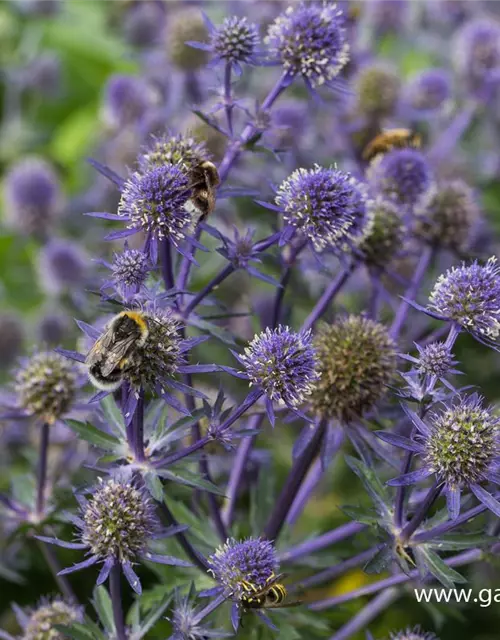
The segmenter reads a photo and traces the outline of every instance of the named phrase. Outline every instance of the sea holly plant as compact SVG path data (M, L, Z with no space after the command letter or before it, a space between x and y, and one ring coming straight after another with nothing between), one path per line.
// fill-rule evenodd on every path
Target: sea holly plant
M5 24L2 139L5 240L0 253L1 300L20 308L0 312L0 361L9 364L0 393L0 546L1 638L100 640L267 638L433 640L450 635L447 611L434 615L407 596L415 586L484 585L498 556L500 460L497 363L500 331L500 272L490 215L499 211L496 97L500 72L500 22L483 2L448 9L436 1L409 13L407 2L330 2L167 3L160 0L94 4L44 1L3 8L0 23ZM45 60L48 45L61 64L35 64L25 56ZM63 72L78 66L85 84Z

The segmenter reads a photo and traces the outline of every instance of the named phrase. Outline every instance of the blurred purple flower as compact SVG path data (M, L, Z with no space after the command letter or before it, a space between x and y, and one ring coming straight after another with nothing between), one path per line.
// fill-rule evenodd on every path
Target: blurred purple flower
M145 115L147 110L157 102L157 95L152 86L140 77L129 75L112 75L105 86L102 107L104 122L113 129L117 129L135 122Z
M345 23L343 14L333 2L317 3L302 3L289 7L284 13L280 14L270 26L265 41L269 48L270 55L283 66L284 70L292 77L298 74L303 77L308 87L313 88L323 85L331 86L338 75L349 59L349 46L346 39Z
M40 250L38 258L39 267L38 272L41 286L47 293L56 295L81 289L87 279L88 260L81 248L76 244L67 240L52 240Z
M408 117L412 119L426 119L441 111L446 103L450 100L452 93L452 79L450 74L447 70L435 68L423 71L411 78L403 91L403 107L409 111Z

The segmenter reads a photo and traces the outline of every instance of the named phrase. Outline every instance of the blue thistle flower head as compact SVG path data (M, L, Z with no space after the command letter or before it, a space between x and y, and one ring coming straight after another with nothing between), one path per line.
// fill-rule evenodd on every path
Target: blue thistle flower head
M115 289L126 299L139 292L146 280L151 267L147 255L141 250L125 248L124 252L115 254L112 265L112 278Z
M97 581L98 586L106 581L112 568L119 565L132 588L137 594L142 592L140 581L132 566L139 558L163 564L181 566L192 566L188 563L174 557L155 554L150 549L154 539L168 537L186 528L177 526L162 529L156 514L155 505L144 491L126 479L126 473L120 473L106 480L101 479L88 498L81 496L79 500L81 509L79 517L73 519L79 531L80 542L65 542L54 538L39 536L42 541L68 548L87 550L87 559L61 571L60 575L68 574L91 566L97 563L103 563Z
M155 91L148 82L138 76L117 74L110 77L105 87L102 108L103 118L107 125L113 128L118 128L137 121L144 116L147 110L157 102L157 96Z
M430 295L428 308L447 318L451 319L478 339L488 344L492 344L498 337L500 333L500 268L495 257L491 257L484 266L475 261L467 267L463 262L462 266L452 268L439 277Z
M498 74L500 70L500 24L493 19L478 18L467 22L457 34L454 44L454 59L459 73L468 91L480 99L489 100L494 94L493 90L498 84Z
M132 45L138 47L150 47L158 43L165 27L166 19L166 12L165 8L161 2L140 2L131 6L125 17L123 27L125 39Z
M414 452L421 456L423 463L418 471L405 474L388 482L393 486L413 484L433 475L444 485L450 517L456 520L460 511L460 496L463 489L471 490L477 498L496 514L500 516L500 503L480 485L486 482L499 483L498 464L500 449L500 418L496 416L492 407L486 407L482 398L476 394L465 397L461 397L450 406L446 406L441 410L429 414L424 423L414 412L406 410L416 429Z
M211 31L210 36L210 49L215 57L214 63L221 61L228 64L238 65L244 63L254 64L257 62L256 55L259 42L259 34L256 25L249 23L245 17L241 18L236 16L232 16L224 19L222 25L214 27Z
M418 150L409 148L394 149L381 156L377 156L369 167L368 174L369 181L375 191L383 194L397 203L403 205L413 206L418 200L430 187L432 183L432 173L428 162L424 155Z
M419 351L418 370L421 374L426 375L435 376L441 378L451 371L456 362L450 349L443 342L434 342L422 348L417 345Z
M170 618L173 626L173 634L168 640L204 640L208 638L220 638L229 636L230 634L221 630L214 629L208 624L202 623L200 616L201 608L195 605L193 596L192 589L186 595L182 595L177 591L175 595L175 603L172 617Z
M83 622L83 617L84 611L82 607L67 602L57 597L50 600L44 598L35 609L26 612L21 610L23 616L17 615L24 632L22 636L23 640L62 640L66 635L56 629L56 625L70 626L76 622Z
M227 540L225 544L221 546L208 558L209 570L219 584L229 596L236 600L240 600L246 592L243 587L242 582L249 582L257 588L262 588L266 583L278 570L278 562L274 545L270 541L259 538L248 538L239 542L232 538Z
M400 76L396 68L391 65L384 62L377 61L361 68L357 74L355 80L356 106L359 113L364 117L378 119L390 116L396 108L400 92L401 82Z
M137 231L143 231L148 234L153 242L166 239L176 246L189 234L192 228L193 218L188 202L190 196L189 181L187 173L181 165L168 164L154 167L143 173L135 172L125 183L118 208L118 215L126 219L128 228Z
M314 389L314 383L318 379L316 353L312 343L312 331L296 333L281 325L276 329L267 329L254 337L245 350L244 355L238 357L246 370L252 385L259 387L264 391L269 399L292 408L299 406Z
M182 164L185 169L189 170L193 167L198 165L205 160L210 159L210 155L204 142L194 137L183 134L172 135L166 134L157 137L153 136L149 143L139 156L138 161L141 172L145 172L153 168L162 166L166 164Z
M450 98L452 90L451 81L451 77L448 71L444 69L430 69L422 72L410 80L404 91L404 99L405 105L411 110L411 114L415 117L423 118L428 117L439 111Z
M88 262L87 258L79 246L71 241L64 240L50 240L41 250L39 256L39 276L42 287L46 292L53 294L58 294L74 290L82 287L85 282L87 274Z
M59 180L54 170L46 161L36 158L26 158L14 165L7 173L4 180L5 221L8 226L25 234L45 235L54 221L61 215L63 208L63 198Z
M269 48L270 54L280 62L286 72L291 76L300 74L311 88L332 83L349 59L349 47L346 34L344 15L335 4L330 2L318 3L303 3L291 6L270 25L265 42Z
M275 200L276 204L282 212L286 223L302 232L318 252L325 249L342 249L361 237L371 216L371 204L365 186L348 173L332 168L323 168L317 165L312 170L299 169L292 173L290 177L284 181L278 189Z

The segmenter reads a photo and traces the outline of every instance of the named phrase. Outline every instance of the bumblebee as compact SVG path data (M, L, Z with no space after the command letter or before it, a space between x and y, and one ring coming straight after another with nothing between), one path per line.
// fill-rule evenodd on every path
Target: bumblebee
M109 322L103 334L95 343L90 350L85 361L91 383L100 390L113 391L119 388L123 382L124 374L132 364L136 364L140 358L139 350L144 346L149 335L148 321L144 313L140 311L122 311Z
M286 602L287 595L287 591L284 585L279 582L284 578L284 574L275 575L274 572L267 580L264 586L259 588L247 581L242 581L241 583L245 593L241 599L241 605L244 611L252 609L266 609L290 607L301 605L301 601L292 601Z
M220 183L220 179L218 171L216 167L211 161L206 160L192 167L190 174L190 186L192 193L190 200L192 206L195 210L199 217L198 222L204 219L213 212L216 202L216 188Z
M385 131L379 134L367 144L362 153L362 158L366 161L370 161L378 155L386 153L396 148L406 148L404 147L420 148L421 144L421 136L417 133L408 129L402 128L398 128Z

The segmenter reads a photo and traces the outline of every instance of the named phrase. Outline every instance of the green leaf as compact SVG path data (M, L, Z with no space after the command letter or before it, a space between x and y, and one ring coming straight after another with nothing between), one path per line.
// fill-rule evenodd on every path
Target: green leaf
M359 523L368 525L370 526L379 524L380 520L379 516L373 511L368 510L366 507L363 507L351 505L345 505L340 507L343 513L344 513L352 519Z
M105 586L101 585L102 586L95 587L93 593L93 598L92 603L98 615L100 621L108 633L114 633L115 631L112 603L110 596Z
M468 581L462 575L447 565L439 556L439 555L427 546L421 546L413 548L415 555L420 561L419 565L422 565L444 586L448 588L453 588L455 583L465 583Z
M211 548L217 547L221 542L215 532L211 528L207 526L207 518L205 514L200 517L196 516L191 509L181 502L169 499L165 501L168 507L177 521L181 523L189 526L188 534L195 537L201 542Z
M53 158L63 166L74 165L76 159L85 155L94 143L94 137L96 125L97 109L97 105L91 105L71 113L58 127L54 135L51 140L49 151Z
M208 321L202 319L198 317L193 314L190 318L190 324L198 328L207 332L215 337L224 343L232 346L236 345L234 338L231 333L222 327L216 325Z
M15 571L6 566L0 562L0 577L10 582L20 584L24 584L26 581L22 576Z
M106 450L115 451L119 451L124 445L115 437L100 430L88 422L84 423L75 420L69 419L64 423L82 438L92 444Z
M112 394L110 394L101 401L101 407L105 417L110 427L118 438L126 440L126 428L122 413Z
M168 426L164 422L162 426L158 426L154 439L150 446L151 451L157 451L161 449L170 441L171 437L175 437L174 433L178 430L186 429L200 420L205 415L203 407L199 409L194 410L190 416L186 416L178 420L174 423Z
M34 502L36 487L36 480L34 476L30 474L23 474L18 476L17 476L12 480L11 487L13 498L20 503L28 507L34 506Z
M141 623L139 630L132 635L130 640L141 640L152 628L161 617L167 608L174 594L168 593L156 607L151 610Z
M54 627L61 632L64 637L68 637L74 640L104 640L105 636L100 631L97 627L95 628L90 628L90 624L89 626L76 622L71 625L67 626L59 624L55 624ZM98 633L96 633L96 629L97 629Z
M362 569L368 574L378 574L385 570L386 568L393 559L393 553L391 547L386 545L378 550L373 556L366 564Z
M163 485L156 473L149 471L144 473L143 474L143 478L146 488L151 495L156 501L161 502L163 501L164 492Z
M257 484L252 487L249 519L251 526L252 534L257 536L261 534L274 506L276 497L276 479L275 474L269 470L265 473L259 473L258 476Z
M383 486L376 473L361 461L346 454L345 459L348 465L351 469L360 479L363 485L370 496L378 512L385 516L389 515L391 510L390 503L390 499L386 488Z
M168 480L203 490L218 495L225 497L225 491L216 486L215 484L200 477L199 473L193 473L183 469L181 473L168 470L158 470L157 474L161 477Z
M495 538L486 535L456 534L451 534L440 538L435 538L427 544L429 547L446 551L459 550L468 549L485 545L490 544L495 541Z

